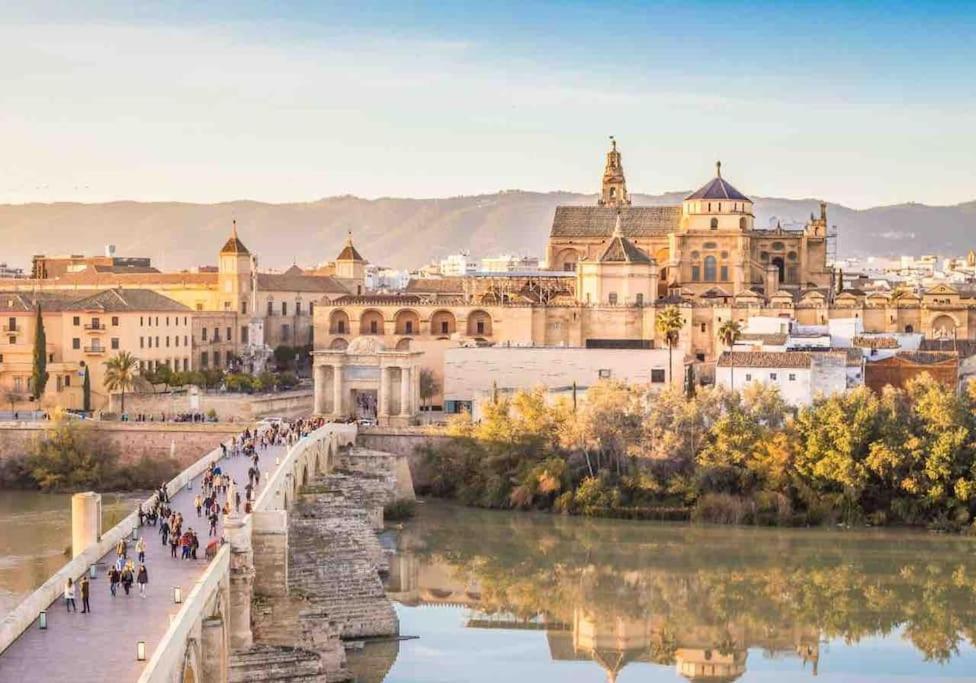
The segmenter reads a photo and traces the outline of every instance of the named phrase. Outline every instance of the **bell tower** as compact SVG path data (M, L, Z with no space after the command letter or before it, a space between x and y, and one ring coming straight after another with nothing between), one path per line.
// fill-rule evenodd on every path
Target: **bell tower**
M602 181L602 190L598 205L618 208L622 206L629 206L631 202L627 192L625 176L623 171L621 154L617 149L617 144L614 137L610 136L611 147L606 156L606 163Z

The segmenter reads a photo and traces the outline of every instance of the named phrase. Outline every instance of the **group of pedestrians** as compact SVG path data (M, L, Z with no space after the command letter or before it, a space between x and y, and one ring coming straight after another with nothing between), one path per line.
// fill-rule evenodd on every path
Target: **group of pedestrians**
M290 446L324 424L323 418L308 418L290 423L276 423L264 431L247 429L222 447L223 457L248 457L251 461L247 471L248 481L244 489L244 513L251 513L261 476L259 465L261 453L274 446ZM172 509L165 481L155 493L148 507L140 504L137 512L140 526L158 526L162 547L170 546L170 557L185 560L197 560L200 542L197 534L191 526L184 531L184 518L182 512ZM209 467L202 478L202 492L195 496L193 503L198 518L206 517L209 523L208 537L214 537L207 547L207 559L211 558L219 545L224 542L218 531L219 520L234 511L241 512L242 495L233 478L215 461ZM146 598L150 576L146 564L146 539L139 535L131 549L136 555L135 559L129 557L130 547L127 539L121 538L116 545L116 559L108 573L110 595L116 598L120 586L127 597L137 585L140 596ZM76 582L69 578L65 585L63 593L67 611L77 611L76 600L79 596L83 604L81 613L90 613L91 581L85 574Z

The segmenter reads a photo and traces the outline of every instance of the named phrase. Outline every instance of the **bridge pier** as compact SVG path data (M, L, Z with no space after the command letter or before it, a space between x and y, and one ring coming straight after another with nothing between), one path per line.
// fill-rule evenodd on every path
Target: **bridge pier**
M212 617L203 620L201 624L200 673L200 680L204 682L211 682L220 683L228 680L228 672L229 656L224 619L220 617Z
M230 613L227 617L229 621L229 633L230 649L235 651L246 650L252 646L253 640L251 625L251 607L255 574L251 536L251 523L249 519L235 513L228 516L224 523L225 535L231 547L229 570L229 593Z
M283 597L288 595L288 513L286 509L257 511L252 512L253 527L252 536L254 575L253 591L255 595L267 597Z

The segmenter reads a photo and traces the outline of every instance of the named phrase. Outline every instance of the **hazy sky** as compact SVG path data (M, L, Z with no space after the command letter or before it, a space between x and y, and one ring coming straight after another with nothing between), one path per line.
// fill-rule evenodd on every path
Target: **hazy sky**
M271 201L309 200L334 195L435 197L510 189L596 191L608 134L619 138L632 193L696 188L711 176L716 158L739 189L756 195L825 198L858 207L906 201L947 204L976 199L976 2L572 2L300 3L212 2L36 2L0 6L0 202L118 199L216 201L244 198Z

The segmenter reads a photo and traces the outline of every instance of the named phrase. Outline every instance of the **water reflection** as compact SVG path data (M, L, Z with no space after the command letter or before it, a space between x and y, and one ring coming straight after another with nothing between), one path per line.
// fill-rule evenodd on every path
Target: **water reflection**
M464 610L466 629L544 630L552 661L590 660L602 667L611 682L633 661L669 667L690 681L730 681L740 679L749 670L750 654L777 661L799 677L817 675L829 661L828 642L851 647L872 636L892 638L897 646L914 653L914 672L951 661L972 638L976 605L976 568L970 539L904 532L732 529L649 524L472 510L429 503L401 533L388 582L389 595L404 606L450 606Z

